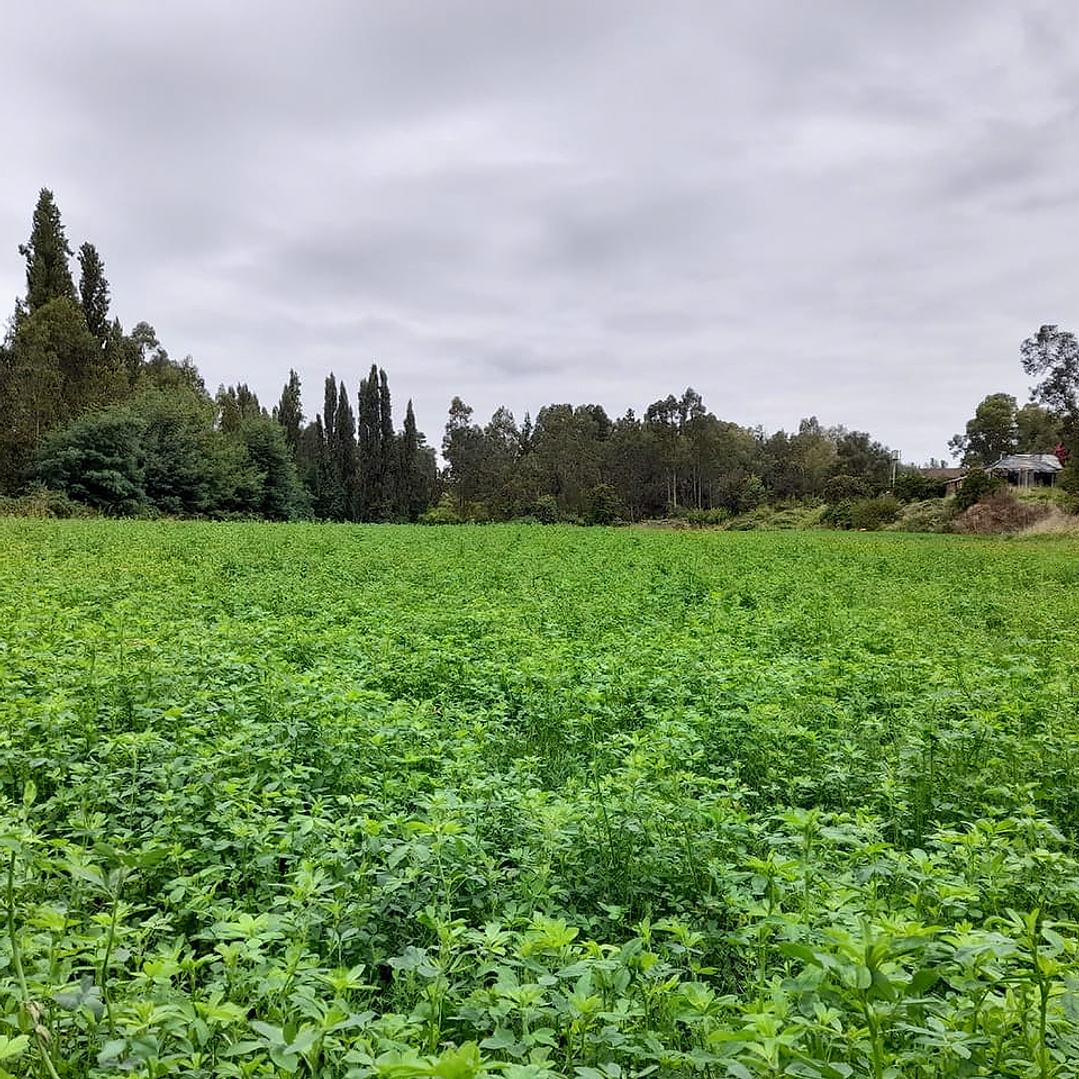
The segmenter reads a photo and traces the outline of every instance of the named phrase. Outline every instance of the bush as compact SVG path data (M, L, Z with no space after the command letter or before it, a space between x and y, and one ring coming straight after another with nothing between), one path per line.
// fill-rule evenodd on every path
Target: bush
M954 518L951 528L957 532L971 534L996 534L1018 532L1054 514L1053 504L1047 501L1021 500L1006 490L970 506Z
M870 484L864 479L847 475L837 475L828 480L824 487L823 496L827 503L832 504L869 498L874 493Z
M955 509L961 513L978 502L993 496L1004 486L1004 481L998 477L992 476L981 469L977 468L970 470L964 478L962 485L955 496Z
M900 505L897 499L890 495L883 495L875 498L853 499L845 499L829 507L822 517L822 522L835 528L856 530L875 531L894 521L899 513Z
M899 514L894 522L888 527L896 531L911 532L938 533L946 531L953 514L953 501L941 497L912 502L901 506Z
M623 518L625 508L621 498L615 488L608 484L599 484L588 491L585 496L585 509L584 520L587 525L608 525Z
M0 515L44 519L86 518L99 516L98 512L83 503L73 501L65 493L42 486L34 486L25 494L15 497L0 497Z
M419 517L418 523L429 525L460 524L462 520L456 509L456 502L452 495L447 493L442 495L437 504L431 509Z
M83 416L64 427L48 432L38 448L34 477L44 486L62 492L69 498L109 514L126 515L137 513L146 502L144 453L142 443L146 428L146 420L126 408L117 407Z
M714 527L724 524L730 519L730 512L722 507L714 507L709 509L692 509L686 513L684 519L690 526L699 528Z
M922 475L916 471L899 471L892 489L892 494L902 502L906 503L915 502L920 502L945 497L947 484L943 481L931 479Z
M777 503L761 505L749 512L738 515L724 524L725 529L736 531L804 530L820 527L827 508L824 504L812 499L800 500L792 499Z
M1079 456L1073 456L1067 460L1062 471L1059 476L1058 487L1071 497L1079 497Z
M535 502L520 504L513 520L533 522L544 524L558 524L561 518L556 499L553 495L545 494L536 498Z
M741 485L738 495L738 508L740 512L749 512L765 504L768 498L768 490L761 477L753 473Z

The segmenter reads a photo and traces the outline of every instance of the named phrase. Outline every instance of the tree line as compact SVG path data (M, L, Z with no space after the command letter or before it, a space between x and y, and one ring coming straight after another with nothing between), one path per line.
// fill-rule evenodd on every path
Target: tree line
M482 425L462 398L453 397L441 445L443 468L419 429L409 400L401 430L395 428L388 374L375 364L353 390L331 372L324 380L322 410L306 421L299 376L291 370L277 404L267 410L244 382L208 392L192 359L172 360L147 321L127 332L110 311L111 297L103 260L92 243L83 243L74 257L52 192L43 188L34 211L29 240L18 248L26 263L26 293L17 302L0 347L0 494L39 484L108 513L325 519L334 521L581 520L596 522L692 513L717 517L742 513L768 502L821 498L832 501L875 498L887 490L905 500L942 492L867 432L823 426L812 416L791 432L745 427L716 417L691 387L612 420L601 404L549 404L520 422L502 406ZM1041 378L1032 402L1021 407L1008 394L990 394L949 448L968 465L988 464L1006 452L1057 452L1065 458L1079 433L1079 355L1073 334L1045 325L1020 350L1025 371Z
M328 375L324 410L312 424L304 423L299 377L292 370L277 406L268 411L243 382L209 394L192 359L172 360L148 322L138 322L129 333L110 313L111 295L103 260L92 242L79 247L77 285L72 273L73 254L52 192L43 188L34 211L29 241L18 248L26 263L26 295L17 301L0 346L0 493L14 494L30 484L40 484L103 511L117 514L154 513L191 516L258 516L277 519L317 516L333 520L414 520L433 502L437 478L435 454L417 429L410 401L402 432L394 432L387 374L374 366L360 385L356 413L345 384Z

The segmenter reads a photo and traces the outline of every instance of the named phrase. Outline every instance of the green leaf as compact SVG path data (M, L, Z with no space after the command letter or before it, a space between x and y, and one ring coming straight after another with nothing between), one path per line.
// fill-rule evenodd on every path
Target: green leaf
M912 975L908 987L908 996L920 996L940 980L940 974L937 967L921 968Z
M21 1034L13 1038L4 1035L0 1035L0 1060L8 1060L19 1056L28 1048L30 1041L29 1035Z
M272 1025L260 1020L251 1020L249 1024L256 1032L262 1035L270 1045L283 1046L287 1044L282 1027Z

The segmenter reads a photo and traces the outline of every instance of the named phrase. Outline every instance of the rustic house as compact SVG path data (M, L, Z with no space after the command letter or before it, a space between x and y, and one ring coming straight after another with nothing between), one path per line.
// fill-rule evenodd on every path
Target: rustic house
M1005 479L1009 485L1022 488L1045 486L1053 486L1063 466L1055 454L1013 454L1002 457L986 469L988 473Z
M935 482L944 484L946 495L954 495L962 485L962 481L967 472L967 468L957 467L923 467L918 470L922 476Z

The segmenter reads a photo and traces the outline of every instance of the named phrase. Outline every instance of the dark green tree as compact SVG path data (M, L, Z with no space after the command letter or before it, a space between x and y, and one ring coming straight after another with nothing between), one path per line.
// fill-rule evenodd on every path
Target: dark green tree
M625 507L616 489L611 484L599 484L587 491L584 500L584 522L591 525L608 525L623 518L625 514Z
M893 455L887 447L872 439L868 433L857 431L843 431L837 439L835 447L835 461L832 467L834 476L844 475L862 480L869 489L869 495L878 495L890 486Z
M644 430L652 444L652 451L659 466L663 481L663 497L664 509L677 510L680 502L679 497L680 478L687 461L687 447L680 430L680 401L671 393L664 399L658 400L647 406L644 416Z
M1016 453L1051 453L1062 440L1061 426L1057 417L1047 409L1035 403L1028 403L1015 412L1016 435Z
M483 458L480 481L482 498L494 518L507 519L518 513L516 475L521 456L521 436L512 413L506 407L498 407L483 431Z
M301 385L299 376L294 369L290 369L288 382L284 386L279 404L273 409L273 419L283 428L286 442L294 458L297 457L299 444L304 420L301 401Z
M358 464L357 485L361 520L377 520L378 502L381 496L383 457L381 442L382 434L381 409L378 367L372 364L369 374L359 382L356 421L356 440Z
M178 386L168 389L148 388L133 398L129 407L145 420L143 443L146 497L149 502L162 513L184 516L218 516L228 513L255 513L260 503L262 478L253 466L242 442L215 427L216 407L207 395L189 387Z
M246 421L267 417L255 394L244 382L235 386L219 387L216 397L218 412L218 423L222 431L232 435L237 433Z
M27 284L26 309L31 314L52 301L59 299L75 301L76 296L69 263L72 253L66 237L59 210L49 189L42 188L33 215L30 239L26 244L20 245L19 251L26 261L26 278Z
M323 411L316 419L318 458L314 496L314 509L317 516L329 520L342 521L347 519L348 503L345 485L339 472L336 451L335 426L338 408L338 385L335 375L331 372L325 380Z
M399 463L396 470L399 479L395 517L413 522L429 509L434 497L437 481L437 467L433 448L426 446L423 434L418 431L411 399L407 403L403 430L398 438Z
M1026 374L1041 378L1032 390L1033 397L1059 418L1064 442L1073 455L1079 455L1079 343L1072 332L1062 330L1056 325L1042 325L1037 333L1023 342L1020 349L1022 366Z
M337 401L337 410L334 418L333 433L334 438L331 449L334 471L344 495L344 520L355 521L361 519L358 497L358 461L356 437L356 420L343 381L340 386Z
M104 265L94 245L90 243L84 243L80 246L78 256L80 268L79 289L79 298L88 329L104 347L108 339L110 327L109 318L110 294L109 284L104 274Z
M954 457L959 457L963 465L983 467L993 464L1003 456L1015 452L1018 439L1018 431L1016 419L1016 398L1007 393L994 393L985 397L976 408L973 418L967 422L964 435L956 434L947 443Z
M379 368L379 436L378 445L379 457L378 480L378 495L375 519L389 520L394 518L400 484L399 465L392 414L391 397L386 372Z
M236 433L259 480L258 497L249 508L258 515L271 520L291 520L309 515L307 497L299 478L294 457L287 441L285 432L279 423L263 415L245 419Z
M542 492L554 496L561 512L575 517L584 515L587 509L586 492L606 481L606 464L608 457L608 441L614 428L602 407L597 405L573 406L569 404L554 404L543 407L537 415L531 457L542 478Z
M59 297L15 319L0 374L6 417L2 440L5 457L4 475L8 484L27 463L38 440L52 427L61 427L81 413L119 401L128 393L128 379L88 330L80 308L70 297Z
M662 514L666 503L666 493L662 486L662 466L653 452L652 440L631 408L615 422L607 447L607 466L612 486L618 491L628 517L635 520Z
M446 478L447 486L456 501L459 513L465 517L467 505L479 501L482 489L482 471L484 455L484 441L482 429L472 422L473 409L456 396L452 399L442 444L442 456L447 461Z
M0 491L16 491L26 477L37 442L56 423L64 420L63 377L55 357L40 333L27 328L28 318L19 321L19 331L8 334L0 353Z
M80 417L64 428L51 430L43 439L38 450L34 478L51 489L65 493L68 497L110 514L135 514L147 504L143 453L144 419L126 407L118 406Z

